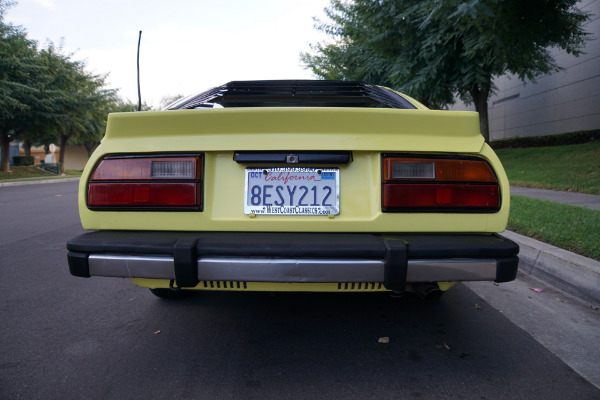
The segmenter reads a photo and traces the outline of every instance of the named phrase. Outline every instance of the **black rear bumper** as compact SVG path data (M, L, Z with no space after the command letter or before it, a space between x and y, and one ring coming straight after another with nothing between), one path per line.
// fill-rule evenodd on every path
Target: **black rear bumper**
M93 275L137 277L127 269L127 273L115 272L111 265L109 275L90 272L90 256L111 255L103 258L103 266L124 262L123 257L131 257L138 261L147 257L149 261L158 260L172 270L173 274L158 273L155 278L174 279L178 287L193 287L208 276L225 276L235 281L235 272L244 270L244 263L262 259L262 266L268 262L268 269L255 270L258 277L263 280L267 271L274 271L276 276L281 271L287 271L273 281L286 281L286 274L297 281L311 282L311 274L318 270L328 270L327 264L347 262L350 266L362 264L381 269L381 280L387 289L401 291L414 275L421 280L431 278L431 282L446 280L493 280L497 282L506 282L516 279L519 245L497 234L415 234L315 233L203 232L98 231L84 234L74 238L67 243L69 268L72 276L89 277ZM458 271L468 263L469 272L483 264L487 272L474 279L457 272L456 279L446 279L454 277L452 270ZM342 267L333 267L324 275L314 279L330 279L346 283ZM239 265L236 269L225 272L223 260ZM313 266L306 268L301 265L312 260L318 260L318 267ZM445 264L449 267L439 276L435 271L442 271ZM290 268L290 260L296 261L296 266ZM243 279L248 279L246 272L242 272ZM309 271L306 276L301 276L304 271Z

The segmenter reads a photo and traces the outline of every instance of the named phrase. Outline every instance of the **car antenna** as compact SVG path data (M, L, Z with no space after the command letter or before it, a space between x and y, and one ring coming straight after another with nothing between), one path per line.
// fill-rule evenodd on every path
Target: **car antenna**
M138 96L138 111L141 111L142 103L141 97L140 80L140 65L139 60L140 52L140 48L142 32L140 29L139 34L138 44L137 53L137 76Z

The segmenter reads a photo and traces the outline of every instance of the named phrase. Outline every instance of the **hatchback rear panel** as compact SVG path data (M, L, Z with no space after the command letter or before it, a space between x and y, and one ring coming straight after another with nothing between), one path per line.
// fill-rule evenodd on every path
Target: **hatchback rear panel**
M80 195L80 213L85 229L208 231L240 231L353 232L500 232L506 225L509 200L506 176L497 158L478 133L477 113L450 113L439 111L337 108L243 108L114 114L109 115L107 134L93 155L82 177ZM401 154L405 156L423 158L448 155L480 158L490 164L499 182L502 207L499 212L479 214L458 212L426 213L383 213L381 195L383 154ZM202 212L134 211L99 211L88 208L86 196L90 175L98 162L107 156L184 156L191 153L201 153L203 157L203 208ZM340 213L332 218L325 216L258 216L252 218L244 213L245 168L300 166L283 163L248 163L234 159L236 153L257 154L268 152L317 154L328 151L345 152L351 154L351 162L332 166L340 170ZM302 167L332 167L324 164L301 164Z

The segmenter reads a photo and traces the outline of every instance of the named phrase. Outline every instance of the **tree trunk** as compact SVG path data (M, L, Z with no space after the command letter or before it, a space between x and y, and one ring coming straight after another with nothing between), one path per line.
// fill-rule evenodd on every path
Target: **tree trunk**
M59 158L59 162L61 166L61 173L64 169L64 162L67 143L69 136L61 132L60 137L60 147Z
M480 128L481 133L488 144L490 140L489 131L488 109L488 105L489 89L481 89L476 86L469 91L473 99L473 101L476 110L479 114Z
M25 139L23 143L23 147L25 155L26 156L31 156L31 151L32 143L30 139Z
M87 142L83 144L87 152L88 159L90 158L95 146L95 143L93 142Z
M5 130L0 129L0 143L2 160L1 163L0 170L4 172L10 172L10 141L8 136L8 132L3 131Z

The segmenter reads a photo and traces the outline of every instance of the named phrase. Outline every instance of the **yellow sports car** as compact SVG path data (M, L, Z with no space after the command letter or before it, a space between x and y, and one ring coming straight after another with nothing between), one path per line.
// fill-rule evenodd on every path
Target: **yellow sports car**
M516 278L518 245L497 234L505 229L509 213L509 185L500 161L481 136L476 112L432 111L408 96L369 83L346 81L287 80L283 81L236 81L178 101L164 111L110 114L104 139L87 164L80 183L79 208L83 228L93 230L67 242L70 274L82 277L99 276L128 278L160 297L178 297L195 290L371 292L376 291L414 292L426 298L439 296L457 281L488 280L502 283Z

